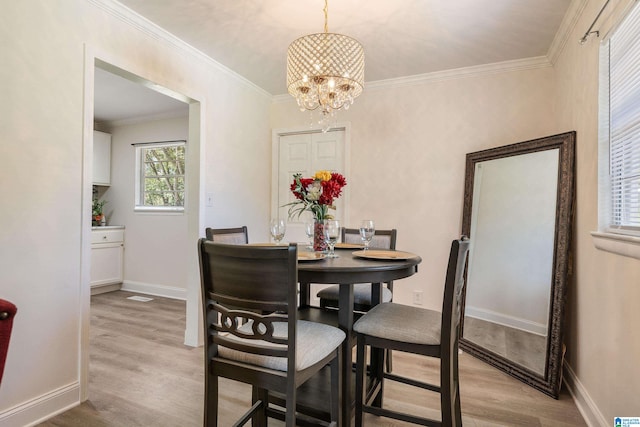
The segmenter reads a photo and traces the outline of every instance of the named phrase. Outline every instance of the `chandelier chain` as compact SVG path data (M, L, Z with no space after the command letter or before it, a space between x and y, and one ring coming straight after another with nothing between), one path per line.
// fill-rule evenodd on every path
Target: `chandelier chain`
M324 12L325 17L324 32L327 33L328 33L328 0L325 0L325 6L323 10Z

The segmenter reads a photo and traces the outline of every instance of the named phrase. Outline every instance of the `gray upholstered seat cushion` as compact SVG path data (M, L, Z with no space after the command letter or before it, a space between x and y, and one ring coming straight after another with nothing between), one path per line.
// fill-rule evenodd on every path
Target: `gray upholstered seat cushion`
M356 304L371 305L371 284L363 283L354 285L354 303ZM330 301L339 301L339 285L333 285L319 291L317 295L319 298ZM392 299L392 293L390 290L383 286L382 291L382 302L390 302Z
M374 307L354 324L354 331L371 336L403 342L432 345L440 345L441 327L441 313L435 311L394 303L383 303Z
M345 338L345 333L338 328L318 323L306 321L298 321L297 325L296 354L296 370L302 370L313 365L324 358L339 346ZM283 357L273 357L238 351L230 348L219 346L218 351L220 357L281 371L287 371L287 359ZM247 340L230 334L226 337L241 342L259 346L284 348L284 346L271 343L261 340ZM287 322L274 322L274 337L287 337ZM252 330L251 322L247 322L239 329L250 334Z

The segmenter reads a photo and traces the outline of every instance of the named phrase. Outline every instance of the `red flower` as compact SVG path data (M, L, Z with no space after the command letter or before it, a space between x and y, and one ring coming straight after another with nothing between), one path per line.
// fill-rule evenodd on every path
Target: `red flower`
M297 182L296 184L295 178L293 182L290 187L290 188L295 197L300 200L304 200L306 192L302 192L296 191L297 187ZM314 182L314 179L310 178L300 178L300 183L302 184L302 188L305 189Z
M341 195L342 189L347 183L343 175L326 171L318 171L313 178L302 178L300 174L294 174L294 180L290 188L295 197L298 201L289 203L289 215L300 214L305 211L311 211L315 219L320 220L330 217L328 214L328 209L336 209L333 205L335 199Z

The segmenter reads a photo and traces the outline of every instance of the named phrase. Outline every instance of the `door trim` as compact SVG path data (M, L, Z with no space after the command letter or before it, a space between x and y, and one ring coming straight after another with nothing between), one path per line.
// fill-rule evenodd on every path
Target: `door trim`
M84 86L82 196L81 228L80 280L79 329L79 380L80 386L79 395L80 403L88 399L89 365L90 299L91 214L92 192L92 167L93 148L95 68L97 64L106 67L111 66L122 70L126 73L138 76L136 65L115 55L85 43L84 48ZM188 160L189 170L187 179L189 183L187 198L188 208L184 213L188 216L187 239L196 242L204 228L204 198L202 175L205 156L204 132L205 102L188 94L179 93L164 87L168 91L165 95L169 94L189 104L189 131L188 136L191 149ZM201 313L198 257L195 245L188 259L187 292L185 346L202 346L202 336L201 331L203 319Z

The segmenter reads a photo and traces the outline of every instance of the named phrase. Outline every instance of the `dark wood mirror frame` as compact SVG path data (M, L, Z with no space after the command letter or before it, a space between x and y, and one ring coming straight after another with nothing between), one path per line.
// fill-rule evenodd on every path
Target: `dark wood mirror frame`
M467 154L463 213L462 234L467 235L473 240L471 233L472 207L476 163L491 160L554 149L559 149L557 195L553 260L545 367L543 376L464 338L464 307L462 318L460 347L465 351L548 395L557 399L560 391L562 375L562 365L564 352L563 337L566 291L571 270L570 246L571 242L575 184L575 131L476 152ZM463 307L466 302L463 295Z

